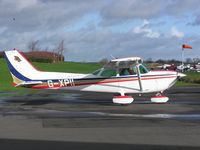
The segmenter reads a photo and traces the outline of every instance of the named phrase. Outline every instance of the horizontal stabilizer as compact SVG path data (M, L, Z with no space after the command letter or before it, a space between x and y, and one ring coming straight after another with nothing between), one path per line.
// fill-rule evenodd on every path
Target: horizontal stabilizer
M25 81L20 83L16 85L14 86L16 87L27 87L37 85L42 84L42 81Z

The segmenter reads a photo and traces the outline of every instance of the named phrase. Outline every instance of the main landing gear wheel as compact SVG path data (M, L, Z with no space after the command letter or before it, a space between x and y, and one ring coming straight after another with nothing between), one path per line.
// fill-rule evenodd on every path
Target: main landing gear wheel
M118 104L124 105L129 104L131 104L134 100L135 99L131 96L128 96L124 95L125 96L120 95L121 96L114 96L112 100L113 100L113 103Z
M165 103L170 99L168 97L164 96L159 93L160 94L155 95L157 96L151 97L151 102L156 103Z

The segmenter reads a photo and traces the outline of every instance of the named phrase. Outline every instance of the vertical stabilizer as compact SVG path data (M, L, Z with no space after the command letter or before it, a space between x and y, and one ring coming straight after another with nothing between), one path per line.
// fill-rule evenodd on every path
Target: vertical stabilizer
M38 74L39 71L34 68L31 64L21 53L16 50L9 50L11 51L6 51L4 52L5 58L7 62L9 69L13 79L13 84L16 85L20 84L21 83L26 81L30 81L32 80L32 76Z

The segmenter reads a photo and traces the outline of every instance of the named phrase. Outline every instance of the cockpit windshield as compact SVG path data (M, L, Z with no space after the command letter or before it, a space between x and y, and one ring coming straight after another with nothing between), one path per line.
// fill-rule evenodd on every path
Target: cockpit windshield
M144 74L149 72L149 71L145 65L144 64L140 64L139 69L141 74Z

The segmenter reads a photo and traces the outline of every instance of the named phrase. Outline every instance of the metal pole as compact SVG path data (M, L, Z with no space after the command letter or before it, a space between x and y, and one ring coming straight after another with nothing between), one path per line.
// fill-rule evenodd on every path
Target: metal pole
M184 48L182 46L182 73L184 69Z

